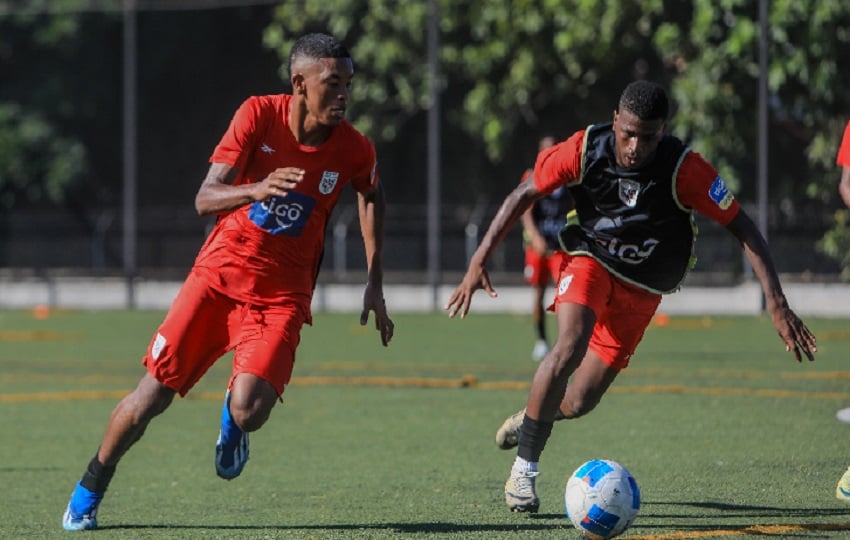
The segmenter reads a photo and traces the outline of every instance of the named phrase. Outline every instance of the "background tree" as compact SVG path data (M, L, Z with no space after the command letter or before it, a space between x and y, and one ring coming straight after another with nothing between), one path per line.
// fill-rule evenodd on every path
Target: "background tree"
M660 62L651 47L652 16L664 7L661 1L636 2L627 0L587 1L473 0L466 2L439 0L440 51L445 160L444 185L451 197L499 197L517 182L522 169L534 158L537 140L545 131L565 136L577 127L609 118L623 85L638 75L665 79ZM427 1L401 2L390 0L329 0L319 3L283 3L276 9L274 23L266 30L265 43L277 51L283 64L294 40L306 31L329 31L349 44L356 62L355 98L351 114L355 124L379 143L393 143L402 133L406 142L415 137L417 121L428 107L426 56ZM417 142L424 148L424 132ZM516 160L518 148L524 160Z
M507 191L517 175L501 166L507 155L520 151L533 157L530 147L543 131L563 135L588 123L608 120L622 86L635 78L652 78L670 86L677 111L669 127L717 166L744 202L755 200L758 68L758 0L637 1L633 0L584 1L474 0L462 3L440 0L441 58L444 113L449 125L444 146L464 149L466 158L446 160L454 165L444 171L445 185L472 187L472 198ZM850 54L850 4L828 1L804 3L780 0L770 1L770 197L774 210L770 227L800 227L821 231L825 224L812 216L836 205L834 154L843 124L850 111ZM400 3L384 0L330 0L322 3L280 5L264 39L283 59L293 40L306 30L331 31L351 44L359 69L353 118L359 126L379 142L391 142L399 133L410 134L407 124L428 107L425 56L427 1ZM829 234L822 245L829 253Z
M850 231L846 230L850 215L837 196L838 173L834 163L840 137L850 112L850 17L850 6L847 2L778 0L769 2L769 190L771 227L799 235L801 243L827 226L831 229L818 244L821 252L847 265L850 261ZM759 23L757 14L758 0L693 0L688 17L661 23L655 33L656 49L675 72L672 84L673 95L680 108L673 121L676 131L712 159L744 201L753 201L756 187L757 101ZM831 218L834 208L842 208Z

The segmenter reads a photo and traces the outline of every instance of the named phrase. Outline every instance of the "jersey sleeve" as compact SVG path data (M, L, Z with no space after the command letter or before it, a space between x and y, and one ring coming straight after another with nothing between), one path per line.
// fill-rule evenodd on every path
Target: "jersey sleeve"
M739 204L715 168L698 154L690 151L685 157L679 169L676 180L676 194L680 204L688 208L692 209L724 226L728 225L737 215L740 208Z
M363 137L363 143L362 153L364 157L364 165L360 171L355 175L351 182L352 186L356 191L361 193L367 191L376 185L379 180L379 176L376 153L374 146L368 138Z
M837 165L845 167L850 167L850 122L849 120L845 129L840 147L837 155L836 162Z
M252 149L256 148L259 138L258 131L261 124L262 110L260 99L253 97L244 101L235 113L226 131L210 157L210 163L223 163L238 168L242 168Z
M569 185L580 179L582 151L586 131L582 130L575 133L566 140L540 152L538 155L533 174L533 180L538 191L544 194L549 194L562 185Z

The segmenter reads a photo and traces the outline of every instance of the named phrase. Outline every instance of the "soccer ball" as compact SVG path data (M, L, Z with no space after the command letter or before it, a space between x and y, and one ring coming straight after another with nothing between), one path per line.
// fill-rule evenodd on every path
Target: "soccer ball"
M567 516L584 537L594 540L610 539L623 533L632 523L638 513L640 505L640 493L636 481L626 468L614 461L595 459L585 463L576 470L567 481L565 492L565 502Z

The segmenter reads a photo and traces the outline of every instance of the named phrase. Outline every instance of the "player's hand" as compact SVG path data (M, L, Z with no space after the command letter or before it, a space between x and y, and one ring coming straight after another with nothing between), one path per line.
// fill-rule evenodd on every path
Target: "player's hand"
M273 196L285 197L288 191L296 187L304 179L305 170L300 168L292 167L282 167L273 171L262 181L255 184L257 190L254 196L255 200L259 201L263 201Z
M387 346L393 336L394 330L394 325L387 313L382 291L381 287L375 287L371 284L367 284L364 294L363 301L363 309L360 316L360 322L361 326L365 326L368 321L370 311L375 312L375 327L380 333L383 346Z
M816 340L813 334L796 314L786 305L782 305L773 310L771 314L773 323L786 347L786 351L792 351L797 361L801 363L802 359L801 350L806 356L809 361L814 361L814 354L817 350Z
M461 284L457 287L444 307L448 312L449 317L452 318L459 312L462 319L468 313L473 293L479 289L484 289L490 296L494 298L498 296L491 284L489 276L486 270L483 266L471 263L469 268Z

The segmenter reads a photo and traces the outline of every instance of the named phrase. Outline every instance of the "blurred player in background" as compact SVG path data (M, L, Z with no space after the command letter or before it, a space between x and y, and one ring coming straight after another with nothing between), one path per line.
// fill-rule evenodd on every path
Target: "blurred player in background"
M560 247L558 235L566 220L567 213L573 209L573 200L566 187L562 186L535 202L521 217L525 252L524 279L533 288L534 294L532 313L532 318L536 334L536 341L532 351L532 360L540 362L549 350L546 332L544 298L547 288L556 281L562 265L568 256ZM555 144L555 139L549 135L539 141L538 151L541 152ZM533 169L529 169L523 174L521 182L529 181L533 174Z
M384 201L373 144L344 120L354 72L352 59L344 46L331 36L311 33L297 40L290 53L289 68L292 94L251 97L242 104L210 158L211 166L196 195L195 206L200 215L218 215L217 223L201 249L188 276L142 359L147 371L135 390L123 399L113 411L98 451L75 487L62 521L67 531L97 528L97 510L121 457L142 436L151 419L166 410L176 394L185 395L218 358L233 349L233 369L225 397L215 455L216 474L229 481L239 475L248 458L248 433L263 426L290 379L303 323L312 324L310 305L321 259L326 225L343 188L350 185L357 193L360 223L367 259L368 275L359 323L365 325L372 310L382 343L386 346L393 336L393 324L387 314L382 291L382 256Z
M842 141L837 154L836 162L842 169L838 191L845 205L850 209L850 121L847 122L843 136ZM836 495L838 499L850 502L850 467L841 478L836 488ZM850 408L845 408L838 411L836 415L838 419L844 422L850 422Z
M556 420L577 418L593 410L619 373L627 366L664 294L677 291L694 262L693 252L695 237L694 210L725 226L738 239L757 276L773 323L786 348L801 362L801 353L813 361L816 344L813 334L788 306L765 241L752 220L745 214L714 168L675 137L665 134L669 106L666 92L657 84L639 80L626 86L610 123L590 126L538 155L532 181L522 183L506 198L469 263L467 272L445 306L450 317L467 315L473 294L479 288L496 297L485 265L500 240L526 209L542 196L566 184L576 204L577 221L566 226L561 234L562 244L572 256L560 273L555 302L558 324L558 339L536 370L525 409L509 417L497 432L497 442L501 448L519 447L504 491L507 507L516 512L536 512L540 506L535 487L539 459Z

